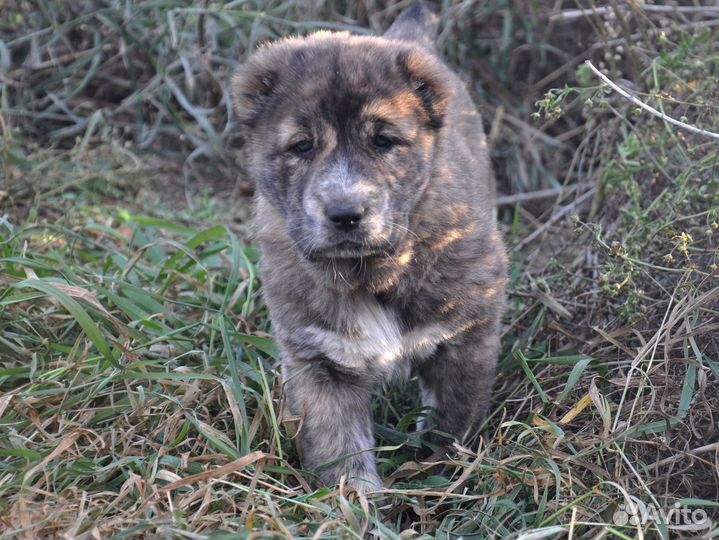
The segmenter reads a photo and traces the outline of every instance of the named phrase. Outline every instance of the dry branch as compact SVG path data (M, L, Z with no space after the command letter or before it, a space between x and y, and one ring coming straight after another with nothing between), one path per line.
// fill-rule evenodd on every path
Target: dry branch
M585 64L608 86L625 98L642 109L667 122L697 134L716 139L719 139L719 134L699 128L673 118L657 110L643 102L620 87L612 81L592 64L588 59Z

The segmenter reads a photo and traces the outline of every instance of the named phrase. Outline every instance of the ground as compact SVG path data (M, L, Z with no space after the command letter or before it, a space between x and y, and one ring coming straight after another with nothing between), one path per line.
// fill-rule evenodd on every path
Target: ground
M440 50L466 81L486 120L498 182L499 214L513 263L494 406L478 452L463 448L421 459L413 425L421 411L416 384L378 391L375 405L379 466L387 488L382 497L360 497L344 487L317 489L300 467L290 420L283 415L278 357L264 305L248 223L252 187L242 170L242 135L233 124L226 92L229 74L261 41L320 28L380 33L408 2L157 2L0 1L0 538L671 538L716 536L719 513L719 276L719 94L719 10L705 2L607 4L486 0L442 2ZM599 82L586 60L646 104L705 133L679 128L642 109Z

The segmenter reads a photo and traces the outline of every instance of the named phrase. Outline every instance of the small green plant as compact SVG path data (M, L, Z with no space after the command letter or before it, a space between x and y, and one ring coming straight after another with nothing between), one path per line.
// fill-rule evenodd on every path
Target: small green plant
M543 118L547 120L555 120L561 117L564 112L563 106L567 97L577 90L566 85L561 89L552 89L546 92L543 98L535 103L536 111L531 116L536 120Z

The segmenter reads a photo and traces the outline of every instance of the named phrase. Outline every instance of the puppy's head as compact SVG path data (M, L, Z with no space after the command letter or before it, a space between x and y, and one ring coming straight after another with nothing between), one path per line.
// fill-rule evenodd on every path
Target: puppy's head
M320 33L308 37L282 41L258 50L232 80L235 110L247 136L248 166L260 193L279 211L287 231L302 255L308 259L353 259L393 253L409 233L409 218L427 185L438 135L442 128L451 88L449 70L420 46L381 38L357 37L346 34Z

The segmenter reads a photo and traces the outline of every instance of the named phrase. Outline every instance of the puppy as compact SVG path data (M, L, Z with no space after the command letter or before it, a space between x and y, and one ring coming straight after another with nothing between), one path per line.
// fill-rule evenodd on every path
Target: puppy
M281 346L286 400L290 412L301 417L299 443L304 467L316 472L323 484L336 484L344 473L350 485L364 492L383 487L373 456L372 391L381 382L399 381L416 374L420 381L423 404L432 409L422 428L432 428L431 438L442 443L442 434L462 440L475 435L488 410L499 347L499 320L503 310L507 263L504 247L494 219L488 151L480 117L460 79L438 58L433 48L438 19L419 2L403 13L383 37L361 37L343 33L319 32L303 38L289 38L258 49L232 80L235 110L246 135L247 168L256 183L255 230L261 250L261 273L274 331Z

